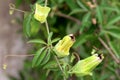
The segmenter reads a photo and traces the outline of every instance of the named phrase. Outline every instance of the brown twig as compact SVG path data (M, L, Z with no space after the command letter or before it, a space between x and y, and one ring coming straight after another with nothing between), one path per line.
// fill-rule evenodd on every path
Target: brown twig
M112 57L115 61L115 62L119 64L120 62L119 60L114 54L105 42L99 37L100 38L98 38L101 43L108 51Z
M30 57L36 55L34 54L24 54L22 55L13 54L9 55L5 55L4 58L3 62L3 66L6 66L7 68L7 58L10 57Z
M79 62L80 58L78 54L79 53L74 52L73 54L74 54Z
M81 24L80 20L77 19L73 17L62 13L58 11L57 11L54 13L58 16L66 18L71 20L75 22L79 25Z

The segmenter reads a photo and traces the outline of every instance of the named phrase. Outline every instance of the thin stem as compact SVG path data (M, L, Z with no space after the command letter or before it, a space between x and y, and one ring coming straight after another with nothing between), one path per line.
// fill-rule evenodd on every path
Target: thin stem
M28 56L26 57L30 56L34 56L36 54L24 55L26 54L22 55L8 55L4 56L7 58L8 57L25 57Z
M59 67L63 74L65 75L65 74L62 68L56 55L54 55L56 61ZM46 27L48 36L50 32L49 33L49 28L47 20L46 21L45 23ZM47 6L47 4L48 0L45 0L45 6ZM64 76L64 80L66 80L65 76Z
M54 55L56 61L59 67L63 74L65 75L65 74L62 68L56 55ZM64 76L64 80L66 80L65 76Z
M74 52L73 54L74 54L79 62L80 58L78 54L79 53Z
M46 21L45 23L48 35L49 35L50 31L49 33L49 28L47 20ZM45 5L44 5L46 8L48 0L45 0Z
M46 27L48 36L50 32L49 33L49 28L47 20L46 21L45 23Z
M11 10L14 10L25 13L27 12L19 9L16 9L14 4L10 3L9 6Z
M3 64L7 64L7 58L10 57L25 57L34 56L36 54L24 55L26 54L22 55L5 55L3 62Z
M99 38L99 40L102 44L108 51L112 57L115 61L115 62L119 64L120 62L119 60L114 54L105 42L99 37L98 40Z
M69 19L75 22L79 25L81 24L80 20L77 19L73 17L62 13L58 11L56 11L55 14L62 17Z
M45 5L44 5L46 8L48 0L45 0Z
M19 9L13 8L10 9L13 10L25 13L27 12Z

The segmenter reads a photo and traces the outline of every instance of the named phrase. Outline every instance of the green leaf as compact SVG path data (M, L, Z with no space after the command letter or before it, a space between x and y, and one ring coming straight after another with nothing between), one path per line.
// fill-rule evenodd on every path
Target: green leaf
M42 64L43 61L46 55L47 51L47 50L46 48L43 52L43 54L42 52L39 56L38 63L37 61L36 66L40 66L38 65Z
M29 37L30 37L31 27L30 23L32 18L32 13L25 13L24 17L23 26L23 30L25 35Z
M31 24L31 36L33 36L37 35L39 30L40 30L40 22L34 19L36 18L32 17Z
M103 16L101 7L97 6L96 10L96 14L98 15L96 15L100 24L103 25Z
M77 5L76 5L74 0L65 0L65 1L72 11L73 10L77 8Z
M40 64L42 65L46 64L49 60L51 55L51 53L50 55L51 49L48 49L45 57L42 63Z
M48 36L48 44L50 45L52 43L51 40L53 33L54 32L50 32L50 34Z
M80 0L76 0L77 3L83 10L88 11L87 6L86 8L85 4L82 4L84 3Z
M109 6L101 6L101 8L107 11L112 11L113 12L114 11L118 13L119 13L119 9L116 8L118 7L115 7L111 6L113 7Z
M119 53L120 53L120 49L116 46L119 45L120 45L119 42L117 45L115 42L111 41L110 40L109 44L111 48L117 57L120 58Z
M36 39L28 41L28 43L37 43L42 44L46 44L46 42L41 39Z
M75 48L76 48L87 41L89 37L93 36L89 34L90 35L84 34L80 36L76 39L76 41L73 46Z
M49 68L53 69L51 68L56 68L58 65L56 61L51 61L47 63L44 67L44 69L51 69Z
M110 28L112 29L108 29L104 30L104 32L110 34L110 35L119 39L120 39L120 29L118 28Z
M120 21L120 15L115 16L113 19L110 20L106 26L109 26L119 21Z
M56 38L51 41L53 43L54 43L60 40L60 38Z
M41 48L36 52L36 53L32 61L32 67L36 66L36 65L38 62L40 58L42 52L44 51L45 47Z
M82 21L84 22L82 23L85 23L89 20L91 16L91 12L89 12L86 14L85 15Z
M79 13L84 12L88 12L86 10L80 9L75 9L71 11L68 15L78 14Z
M86 27L90 26L91 20L90 22L91 13L89 12L86 14L85 14L82 20L82 25L80 29L80 33L81 31L82 33L85 28Z

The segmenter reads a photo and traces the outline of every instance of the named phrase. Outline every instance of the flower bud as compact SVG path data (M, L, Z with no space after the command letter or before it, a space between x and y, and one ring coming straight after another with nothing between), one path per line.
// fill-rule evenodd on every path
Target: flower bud
M74 74L77 76L83 76L88 75L92 75L92 72L95 67L101 63L104 58L105 57L101 54L93 54L93 55L89 57L79 61L74 65L76 66L72 66L74 67L68 72Z
M35 15L34 13L34 18L42 23L44 23L45 22L49 12L50 12L50 8L45 6L45 7L40 6L42 5L36 4Z
M69 55L69 51L71 47L75 41L75 38L73 34L71 34L66 36L56 44L54 50L55 51L57 56L60 57L64 57L68 55Z

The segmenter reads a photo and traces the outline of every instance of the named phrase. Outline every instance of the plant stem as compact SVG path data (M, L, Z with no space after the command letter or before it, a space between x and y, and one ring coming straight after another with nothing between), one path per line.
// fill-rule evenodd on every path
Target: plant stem
M62 68L56 55L54 54L53 54L58 65L63 74L65 75L65 74ZM47 20L46 20L45 24L47 32L48 36L50 32L49 33L49 28ZM47 4L48 0L45 0L45 6L47 6ZM64 80L66 80L65 76L63 76L64 78Z
M47 20L46 21L45 23L46 27L48 36L50 32L49 33L49 28Z
M9 6L9 8L12 10L14 10L25 13L27 12L19 9L16 9L14 4L10 3Z
M99 37L98 40L99 38L99 40L102 44L108 51L112 57L115 61L115 62L119 64L120 62L119 60L114 54L105 42Z
M63 74L65 75L65 74L62 68L56 55L54 55L56 61L59 67ZM64 80L66 80L65 76L64 76Z
M7 65L7 58L10 57L27 57L34 56L36 54L32 54L26 55L28 54L18 55L15 54L11 55L5 55L3 62L3 66L4 64Z
M26 13L26 11L20 10L21 9L11 8L13 10L21 12Z
M59 11L56 11L55 14L61 17L63 17L69 19L73 21L79 25L81 24L80 20L77 19L71 16L64 14Z
M46 8L48 0L45 0L45 5L44 5Z

